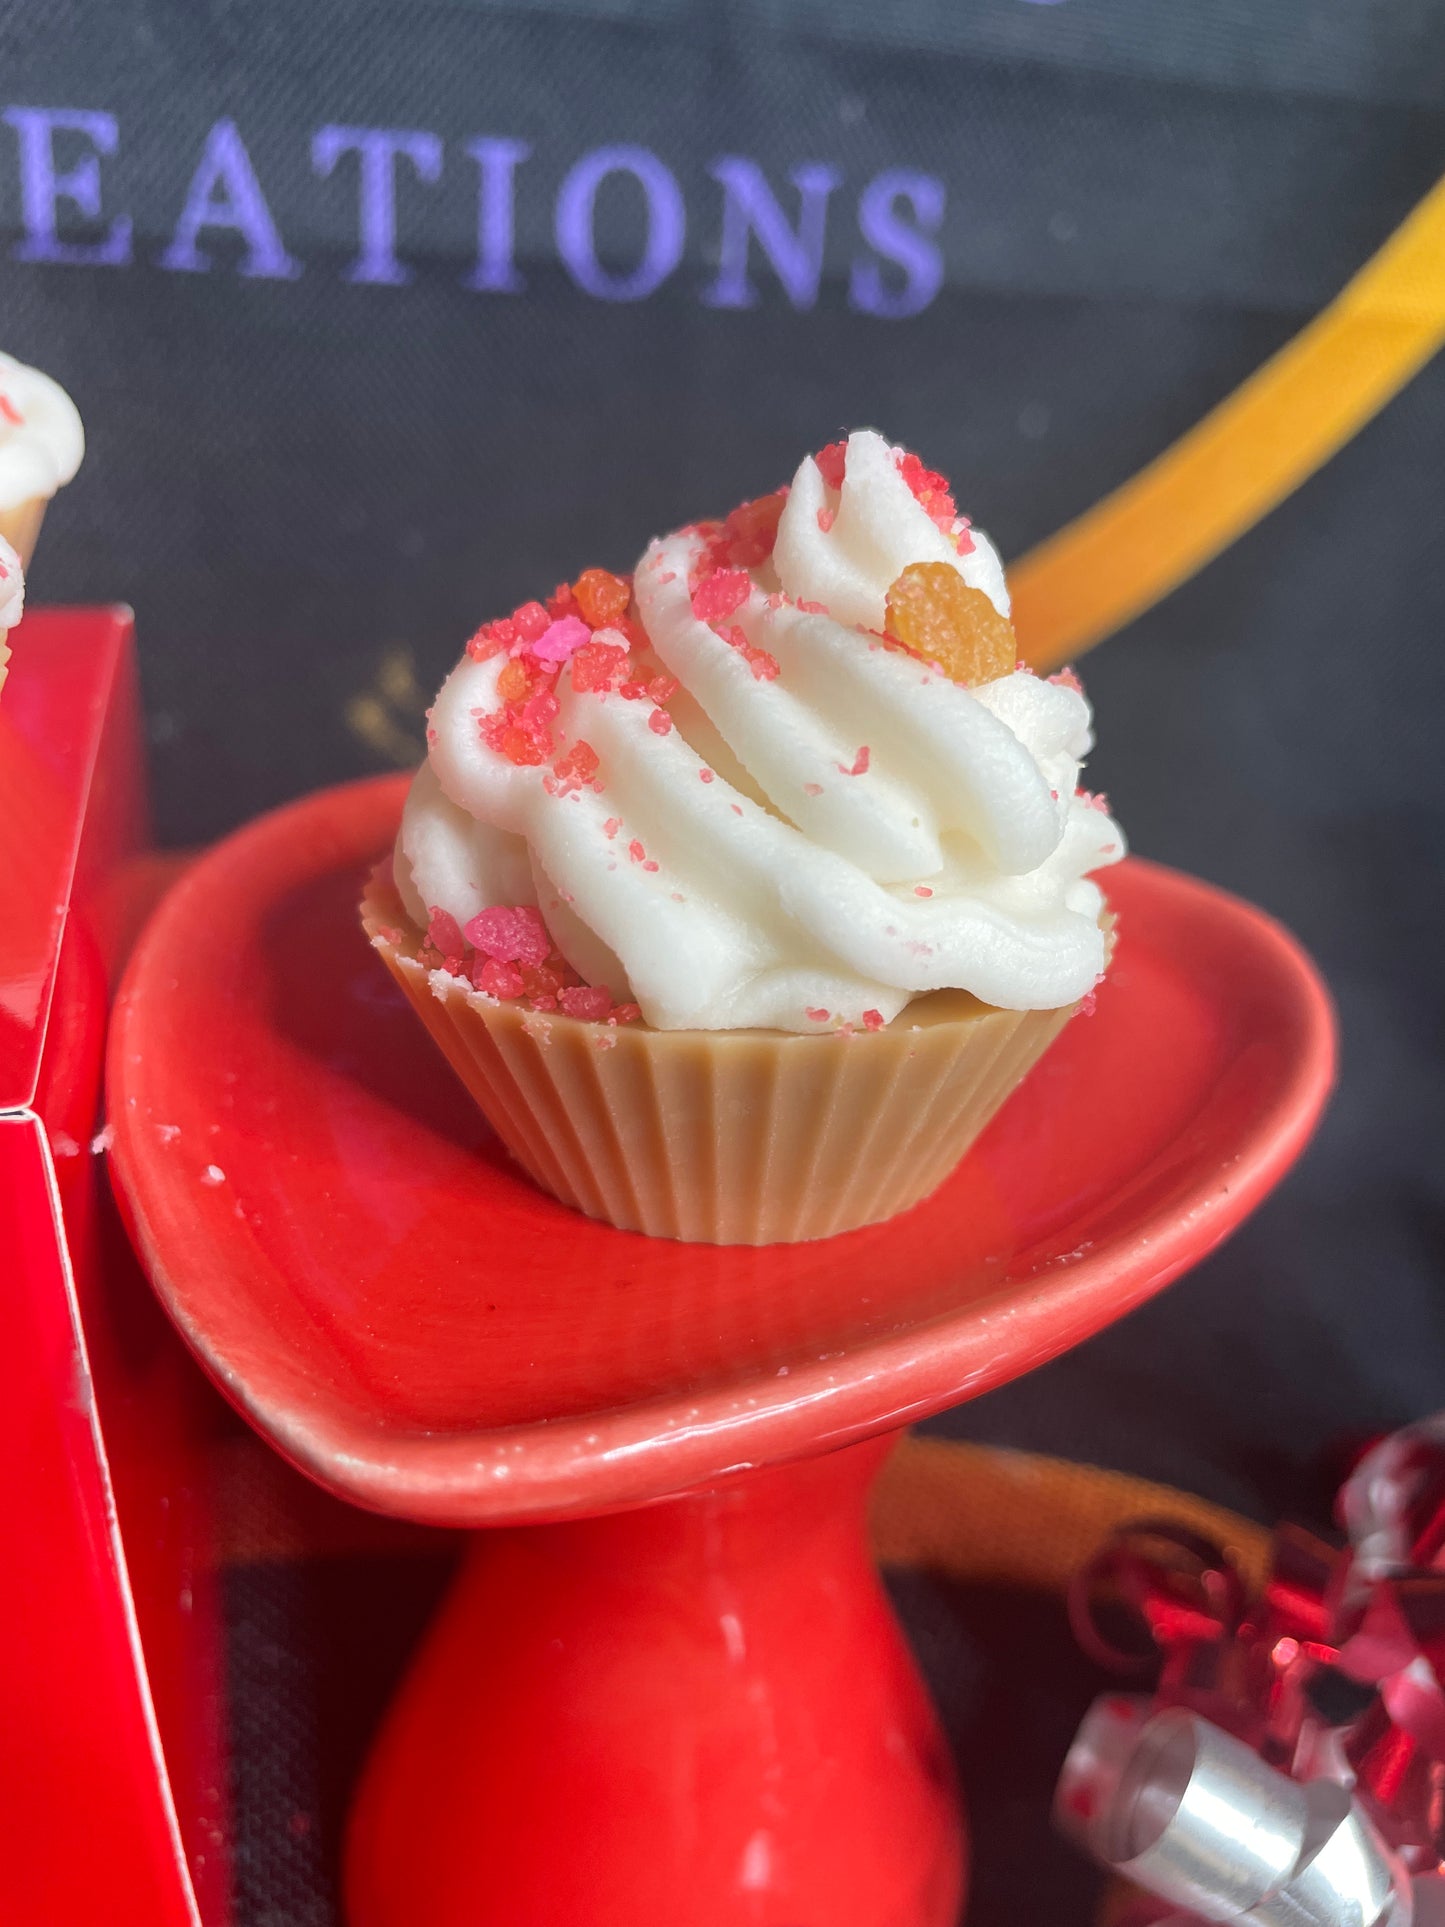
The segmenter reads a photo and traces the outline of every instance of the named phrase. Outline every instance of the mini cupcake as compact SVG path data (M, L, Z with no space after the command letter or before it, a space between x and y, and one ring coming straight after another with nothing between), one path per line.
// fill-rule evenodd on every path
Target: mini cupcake
M511 1151L537 1182L568 1204L622 1227L695 1241L760 1244L824 1236L895 1215L935 1190L1103 975L1109 945L1105 901L1089 875L1123 856L1124 839L1101 801L1077 787L1092 715L1073 674L1041 679L1018 664L1002 567L994 548L956 510L945 479L865 430L804 459L790 487L652 543L631 579L594 569L476 633L431 710L428 755L407 798L393 861L371 879L362 916L371 940Z
M0 535L18 551L25 568L30 564L45 511L57 490L73 479L84 453L84 435L79 415L68 394L51 377L0 352Z
M24 605L24 570L19 556L7 540L0 535L0 690L4 687L9 661L8 634L20 621Z

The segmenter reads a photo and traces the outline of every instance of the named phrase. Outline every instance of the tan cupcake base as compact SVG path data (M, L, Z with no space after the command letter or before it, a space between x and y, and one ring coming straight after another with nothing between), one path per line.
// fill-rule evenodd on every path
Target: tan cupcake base
M994 1010L959 989L917 999L889 1026L850 1037L797 1037L785 1031L654 1031L642 1025L609 1025L492 1002L458 979L417 964L419 937L389 882L377 875L362 902L362 925L381 958L518 1164L554 1197L616 1227L705 1245L781 1245L880 1223L930 1196L1074 1014L1068 1010Z
M620 1228L692 1242L759 1245L821 1238L895 1216L933 1193L1067 1022L1073 1009L1018 1013L994 1009L959 991L916 999L894 1023L875 1033L805 1036L769 1031L657 1031L641 1025L611 1026L499 1004L415 959L421 938L379 872L362 904L363 927L393 975L503 1141L537 1183L563 1202Z
M36 496L12 508L0 509L0 534L19 554L23 568L28 571L50 498Z

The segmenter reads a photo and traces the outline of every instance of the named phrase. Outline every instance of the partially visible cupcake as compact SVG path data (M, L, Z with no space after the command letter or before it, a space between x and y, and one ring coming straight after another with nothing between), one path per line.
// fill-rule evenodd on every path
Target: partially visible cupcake
M593 569L476 633L431 711L428 756L406 801L393 864L373 878L362 913L373 943L506 1143L537 1181L568 1203L623 1227L707 1242L767 1243L826 1235L892 1216L933 1191L1104 973L1109 942L1105 901L1088 874L1121 858L1125 842L1101 800L1078 788L1080 761L1092 744L1090 709L1071 673L1043 680L1018 664L999 556L956 510L945 479L865 430L804 460L790 487L651 544L632 579Z
M0 535L18 551L25 567L30 564L45 511L57 490L72 480L84 455L84 434L79 414L67 392L52 378L6 354L0 352Z
M0 537L0 690L4 686L9 662L8 633L21 620L24 604L24 571L19 555L4 537Z

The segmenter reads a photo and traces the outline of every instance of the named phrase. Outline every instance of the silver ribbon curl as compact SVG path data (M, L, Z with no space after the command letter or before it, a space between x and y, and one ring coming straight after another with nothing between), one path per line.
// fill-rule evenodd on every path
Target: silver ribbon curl
M1445 1884L1436 1879L1414 1883L1347 1789L1332 1780L1293 1782L1219 1727L1180 1707L1151 1714L1148 1700L1109 1694L1088 1713L1065 1762L1053 1807L1057 1826L1105 1867L1188 1912L1182 1918L1261 1927L1435 1927L1445 1920Z

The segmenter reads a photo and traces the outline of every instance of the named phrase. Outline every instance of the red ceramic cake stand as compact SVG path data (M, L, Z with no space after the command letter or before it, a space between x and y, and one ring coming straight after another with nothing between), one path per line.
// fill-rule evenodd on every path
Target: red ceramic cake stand
M655 1241L591 1222L540 1194L503 1154L358 932L355 904L365 871L393 834L404 784L392 777L332 789L252 824L199 861L162 904L139 943L115 1013L109 1076L114 1168L136 1244L172 1316L216 1381L286 1457L336 1494L413 1520L484 1527L383 1728L355 1806L346 1870L351 1927L952 1927L963 1886L963 1837L945 1744L864 1549L866 1488L897 1428L1029 1370L1123 1315L1216 1245L1266 1194L1304 1144L1332 1077L1333 1037L1327 994L1292 939L1260 913L1197 882L1136 860L1109 874L1121 935L1109 979L943 1190L900 1220L823 1242L754 1250Z

